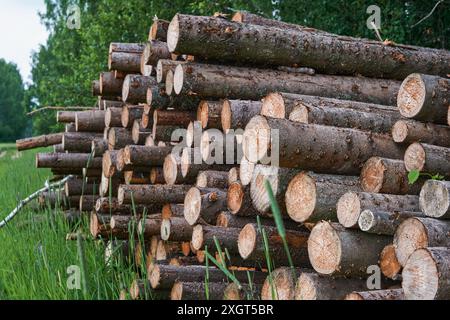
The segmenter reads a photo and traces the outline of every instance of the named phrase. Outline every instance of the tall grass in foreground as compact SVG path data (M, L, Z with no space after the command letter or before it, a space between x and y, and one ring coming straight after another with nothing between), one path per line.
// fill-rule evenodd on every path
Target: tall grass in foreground
M48 208L43 210L34 211L30 203L13 221L0 231L0 299L117 299L123 284L127 285L131 283L133 272L130 267L117 263L107 268L104 262L104 242L91 239L89 235L89 216L85 217L78 227L69 226L62 218L60 211ZM0 149L0 179L2 183L0 191L0 220L4 217L16 206L19 201L43 186L44 182L51 176L50 171L35 168L35 151L31 151L17 154L13 145L2 145ZM74 265L86 271L84 282L89 284L84 295L82 289L77 290L68 289L67 282L71 274L67 273L69 267ZM76 241L65 241L66 234L77 229L81 230L87 237L82 246L84 265L83 269L80 263L80 253Z

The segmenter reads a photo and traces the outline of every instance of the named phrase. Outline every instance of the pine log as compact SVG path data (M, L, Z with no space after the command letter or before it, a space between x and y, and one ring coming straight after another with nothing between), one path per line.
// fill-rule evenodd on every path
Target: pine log
M236 129L245 128L245 127L251 119L253 117L260 114L262 105L261 101L239 100L232 100L224 99L222 109L220 117L221 119L221 126L225 133L231 129Z
M227 282L219 282L221 283L214 282L208 283L208 296L206 296L206 286L204 281L196 282L187 282L177 281L174 285L171 291L170 296L170 300L196 300L196 301L209 299L212 300L219 300L223 298L223 294L228 284Z
M155 166L163 166L165 157L172 152L172 147L153 147L143 146L129 145L124 148L124 160L126 164L131 164L135 166L146 166L150 167Z
M363 291L349 293L345 298L345 300L405 300L405 297L403 289L384 289L386 290Z
M162 41L152 40L146 43L145 48L142 55L142 64L149 65L155 67L157 66L159 60L164 59L171 59L171 54L168 50L167 43Z
M191 244L194 250L203 250L206 246L212 250L216 248L216 244L215 240L217 240L220 246L223 250L227 249L230 254L236 254L238 251L238 241L240 229L236 228L225 228L213 226L205 226L198 224L193 229Z
M165 84L157 84L159 85L152 86L147 90L147 94L146 101L149 106L155 109L171 108L175 110L195 111L198 105L201 100L201 98L194 95L186 95L170 96L166 94L165 88Z
M100 86L100 81L98 80L93 80L92 83L91 88L92 96L99 96L101 95Z
M371 77L379 77L403 79L411 73L416 71L428 74L435 74L444 76L450 72L450 68L446 63L450 58L450 53L444 50L404 46L400 45L388 46L380 42L362 41L356 38L346 37L342 39L322 33L314 33L304 30L283 30L279 28L238 23L217 17L205 17L177 14L171 21L167 34L167 41L170 52L180 52L208 59L223 61L236 61L258 65L276 65L285 66L300 65L313 68L320 72L336 74L359 74Z
M140 75L130 75L132 74L126 76L125 80L123 82L122 96L122 100L127 103L137 104L146 102L147 93L147 89L151 86L156 84L156 80L152 77L147 77Z
M91 148L90 152L92 153L93 157L102 157L105 152L108 151L108 140L106 139L93 139L91 143Z
M36 156L36 168L68 168L79 169L88 167L92 169L102 168L102 158L92 158L90 154L80 153L37 153Z
M88 183L81 178L75 177L73 178L68 180L64 185L64 191L66 196L68 197L72 196L87 195L94 195L98 194L98 191L99 187L97 183Z
M187 222L183 217L171 217L167 219L163 219L161 223L161 232L160 230L161 239L165 241L178 241L176 242L185 241L183 242L192 240L193 227L189 224Z
M165 91L166 95L171 96L174 94L174 73L172 70L168 70L166 75L165 82Z
M337 221L336 203L338 202L339 198L349 191L361 191L359 182L357 177L333 175L316 174L309 172L300 172L291 179L285 193L285 200L280 198L280 201L285 201L287 213L292 220L299 222L317 222L322 220L331 221Z
M153 40L157 40L166 42L167 38L167 32L169 25L170 22L165 20L159 19L154 19L154 21L150 29L149 36L149 41Z
M204 221L209 224L213 224L216 222L217 216L220 212L226 209L226 193L223 189L209 188L204 188L192 187L187 193L184 200L184 217L190 225L194 225L200 221Z
M103 132L105 128L105 111L101 110L92 110L94 111L89 111L77 112L75 116L75 124L77 132Z
M192 176L183 177L181 168L182 164L181 156L175 153L170 153L172 154L167 155L165 159L164 158L163 171L164 180L168 185L183 184L194 184L196 177Z
M136 238L140 232L140 229L138 232L136 226L138 222L137 217L130 215L115 215L111 217L110 223L111 233L116 238L122 240L126 240L130 238ZM153 220L150 215L146 220ZM145 234L143 238L148 239Z
M85 194L80 196L79 205L79 210L82 212L90 212L94 210L95 208L96 202L98 198L99 200L99 196L95 195L89 195Z
M401 116L395 108L381 105L346 100L290 94L271 93L265 97L261 111L261 115L274 118L287 118L292 121L309 124L315 124L364 130L380 133L390 133L393 125Z
M284 92L315 96L314 95L347 100L352 100L387 105L395 105L397 92L400 86L400 81L346 76L318 75L312 75L293 73L273 70L203 64L188 63L179 65L175 68L174 79L174 90L176 94L184 94L193 93L202 97L251 100L258 101L271 92Z
M167 300L170 296L170 291L166 290L152 290L148 280L136 279L131 283L129 291L129 295L131 300Z
M75 119L76 111L58 111L57 114L57 122L60 123L71 123L75 122Z
M18 151L30 150L31 149L51 146L59 144L62 142L63 134L61 133L55 133L57 134L42 135L44 136L35 137L19 140L16 141L16 146Z
M188 126L186 130L185 138L186 146L189 147L197 147L201 146L202 137L203 131L201 127L201 123L198 121L192 121Z
M250 285L245 283L241 283L240 287L233 283L228 284L223 293L223 300L227 300L229 301L236 300L234 301L243 300L259 300L259 294L262 288L262 285L254 284Z
M122 125L121 121L122 107L110 107L106 109L105 118L105 126L108 127L119 127Z
M396 256L395 252L395 248L393 244L388 244L382 251L380 255L379 261L380 268L383 275L390 279L396 280L401 278L401 273L402 267L399 262Z
M424 123L416 121L410 120L398 120L392 128L392 136L394 141L398 143L402 143L409 144L416 142L420 142L433 145L450 148L450 127L446 125L439 125L431 123Z
M125 73L140 73L140 70L142 53L118 52L114 52L109 54L108 67L109 70L118 70Z
M191 111L166 110L155 110L153 117L153 122L157 125L167 125L172 126L172 125L185 127L188 126L190 122L195 120L195 113Z
M180 217L184 218L184 205L182 204L167 204L163 206L162 211L162 218L165 219L169 219L172 217Z
M200 102L197 112L197 121L200 121L203 129L208 128L213 128L217 129L222 130L221 117L222 110L223 106L223 101L210 101L204 100Z
M352 129L297 123L284 119L275 119L256 116L248 124L245 131L243 141L243 148L244 156L252 162L263 159L271 151L273 157L278 157L278 165L282 167L301 168L305 170L311 170L318 173L326 173L352 175L359 174L363 163L373 156L383 156L396 159L403 158L404 148L395 143L390 136L378 134ZM293 141L292 137L299 137ZM333 159L332 164L329 159Z
M353 228L358 227L358 220L361 213L366 210L392 212L399 211L406 211L419 212L419 197L415 195L395 195L348 191L340 198L337 204L337 216L340 224L346 228Z
M144 49L144 45L140 43L125 43L111 42L109 48L109 53L118 52L138 53L142 53Z
M82 171L81 175L84 177L91 178L95 178L100 179L102 174L101 163L101 158L99 158L100 162L100 168L83 168Z
M239 228L241 229L250 223L254 223L256 218L252 217L238 216L231 213L227 211L223 211L218 214L215 226L226 228ZM266 219L267 218L260 218L260 222L262 226L276 227L275 220L270 218ZM298 229L299 225L295 222L287 219L283 221L283 222L286 229L290 229L294 230Z
M447 124L447 108L450 103L450 79L447 79L427 74L412 73L403 81L398 94L398 107L402 116L425 122L431 122L441 124Z
M125 184L129 185L138 184L144 184L146 185L151 184L150 173L146 171L140 171L141 169L138 170L126 171L122 174L124 174L124 180Z
M247 186L250 184L253 177L253 173L255 168L255 163L252 162L247 159L244 155L240 162L239 171L239 177L240 181L243 186Z
M167 73L170 71L174 72L175 68L180 64L184 64L187 62L181 61L177 61L169 59L162 59L157 62L156 71L157 75L156 76L157 82L160 83L165 82L166 76L167 78Z
M184 135L184 129L179 126L156 126L154 122L152 132L152 138L156 141L179 142ZM177 131L177 133L176 134L173 132Z
M237 242L240 255L243 259L257 261L265 264L266 259L264 242L261 229L260 231L256 223L251 224L247 224L240 232ZM310 266L307 250L307 244L309 233L305 230L300 228L297 230L286 230L286 238L292 259L294 265L299 266L306 267ZM267 235L270 257L276 257L276 261L277 265L287 265L289 264L286 252L281 238L276 227L264 226L262 228Z
M108 147L110 151L113 150L118 150L123 148L128 145L133 144L132 134L130 130L125 128L121 128L115 127L117 128L110 128L110 129L108 133Z
M423 213L417 212L391 212L372 210L367 209L361 212L358 222L359 229L363 231L375 234L390 235L394 235L396 231L398 226L405 220L411 217L424 217Z
M108 215L103 215L92 212L90 216L90 232L94 239L101 237L105 237L108 238L111 234L111 230L110 223L111 217Z
M100 104L102 110L106 110L109 108L122 108L125 104L121 101L114 101L102 99L100 100L99 101L99 106Z
M56 144L58 145L53 145L53 152L56 153L63 153L65 152L64 148L62 144Z
M146 129L154 127L153 126L153 120L151 116L150 117L150 113L145 113L145 111L142 115L140 120L141 122L142 127Z
M427 216L432 218L445 219L450 219L450 181L446 181L428 180L424 185L420 193L419 202L420 207L423 213Z
M167 185L122 185L119 187L118 196L119 204L131 204L133 198L135 204L148 204L157 203L161 204L170 203L183 203L186 194L191 187L187 185L175 185L171 186Z
M143 215L144 213L149 214L155 214L161 212L162 206L158 204L140 205L135 205L134 207L130 205L120 205L117 198L102 197L102 198L97 199L95 207L95 211L100 214L104 214L109 215L113 214L116 215Z
M367 268L372 265L377 265L379 256L384 247L392 241L390 237L375 235L354 230L345 229L338 224L323 221L317 224L312 230L308 242L308 251L309 259L313 267L318 273L326 275L335 275L339 274L349 276L363 276L367 275Z
M65 132L76 132L76 127L74 122L70 122L72 123L67 123L65 126Z
M227 204L228 208L232 214L239 216L248 217L255 217L262 214L253 206L253 204L250 193L250 186L243 186L239 180L230 184L228 188L227 195ZM272 217L271 213L264 215L270 218Z
M153 167L150 172L150 180L151 184L165 184L166 182L164 176L164 172L162 167Z
M62 139L62 146L64 151L79 153L92 153L92 140L102 140L103 135L102 133L80 132L76 132L74 133L64 133Z
M450 247L450 222L448 221L429 218L411 217L400 224L394 236L394 245L397 258L402 266L405 266L410 255L417 249L431 247Z
M107 97L105 96L112 97L117 97L121 96L122 90L122 88L124 81L123 79L117 79L114 74L114 72L104 72L100 73L100 91L102 96Z
M118 127L122 126L125 128L132 128L133 125L135 120L139 120L142 116L144 112L144 107L139 105L134 106L132 105L126 105L122 108L121 119L121 123Z
M303 269L292 269L289 267L281 267L272 271L271 275L268 275L262 287L261 292L261 300L294 300L295 295L295 291L296 281L299 275L303 273Z
M131 131L132 133L132 139L134 144L139 145L144 145L146 140L149 135L150 137L152 133L152 129L148 129L142 126L140 121L142 120L138 119L136 120L135 120Z
M203 188L210 188L227 189L228 187L228 172L224 171L205 170L207 171L200 171L197 176L196 185L196 187Z
M402 285L406 299L411 300L446 300L450 299L450 249L448 248L426 248L417 250L411 255L406 264L402 273L403 279Z
M117 157L120 151L114 150L110 151L106 151L103 155L102 160L102 168L103 174L106 178L110 178L114 176L117 171Z
M366 192L403 195L407 194L418 195L421 187L424 183L424 179L419 179L415 184L410 184L408 180L408 174L403 161L379 157L372 157L366 161L361 171L360 180L362 189Z
M450 148L435 146L422 143L412 143L406 150L404 156L404 161L406 169L410 172L411 171L416 170L430 174L438 174L445 177L450 177Z

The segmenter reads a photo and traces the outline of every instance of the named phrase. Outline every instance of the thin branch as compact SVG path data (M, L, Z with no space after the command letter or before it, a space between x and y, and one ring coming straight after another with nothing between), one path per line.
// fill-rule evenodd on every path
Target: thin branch
M37 109L31 112L27 113L27 116L31 116L37 113L47 110L67 110L71 111L86 110L92 110L95 108L91 107L83 107L79 106L67 107L61 107L47 106L49 107L45 107Z
M421 23L427 19L433 14L435 10L438 6L440 4L444 2L444 0L439 0L428 14L423 18L415 24L410 27L412 28L416 26Z

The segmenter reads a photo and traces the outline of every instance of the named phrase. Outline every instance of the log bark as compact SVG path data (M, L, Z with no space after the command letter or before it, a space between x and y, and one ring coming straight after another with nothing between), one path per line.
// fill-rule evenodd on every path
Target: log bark
M104 131L105 127L105 111L101 110L96 110L92 111L77 112L75 116L75 124L77 132L96 132L100 133Z
M176 126L187 127L191 121L195 121L195 113L191 111L166 110L155 110L153 117L153 123L157 125L170 126Z
M419 202L420 207L423 213L427 216L432 218L443 219L450 219L450 181L446 181L428 180L424 185L420 193Z
M409 144L416 142L420 142L433 145L450 148L450 127L446 125L439 125L431 123L424 123L416 121L410 120L398 120L392 128L392 136L394 141L398 143L402 143Z
M185 139L187 148L188 147L196 147L201 146L202 138L203 131L201 127L201 123L198 121L192 121L188 126L186 130Z
M261 292L261 300L294 300L295 296L295 289L297 278L303 273L304 269L292 269L288 267L281 267L272 271L271 275L268 275L262 287Z
M117 189L120 184L123 184L123 178L122 174L117 172L112 176L108 178L102 172L101 176L101 180L99 186L99 192L100 196L105 197L110 197L108 196L117 197Z
M341 196L337 204L337 216L340 224L346 228L354 228L358 226L358 220L361 213L365 210L392 212L399 211L406 211L419 212L419 197L414 195L392 195L350 191Z
M111 230L110 223L111 217L108 215L102 215L95 213L91 213L90 218L90 232L94 239L101 237L105 237L108 238L111 234Z
M151 214L155 214L161 212L162 206L158 204L142 205L135 205L134 208L130 205L120 205L117 198L102 197L102 198L97 199L96 206L95 204L95 209L98 214L102 214L111 215L111 214L118 215L143 215L144 213Z
M79 132L73 133L64 133L62 139L62 146L64 151L79 153L88 153L92 152L92 141L97 140L102 140L103 134L101 133Z
M85 194L86 195L94 195L98 194L99 189L99 185L95 183L87 183L81 178L72 178L67 181L64 185L64 191L66 196L68 197L73 196L77 196Z
M196 183L196 187L203 188L210 188L227 189L228 187L228 172L224 171L218 171L209 170L205 171L202 171L198 173Z
M167 204L163 206L162 211L162 218L165 219L170 219L171 217L175 217L184 218L184 205L182 204Z
M354 129L330 127L326 126L297 123L284 119L274 119L255 116L246 127L243 139L243 151L245 158L254 163L262 159L271 152L272 156L278 161L278 165L282 167L301 168L305 170L311 170L318 173L326 173L350 175L358 175L364 162L373 156L383 156L400 160L403 156L404 148L398 145L388 135L374 134ZM299 137L293 141L292 137ZM330 159L334 160L330 164Z
M109 54L108 66L109 70L118 70L124 73L140 73L141 69L141 61L142 53L118 52L113 52Z
M119 127L122 125L121 118L122 111L122 107L110 107L106 109L105 118L105 126L108 127Z
M256 261L264 265L266 264L265 248L262 234L256 223L246 225L241 231L237 242L240 256L244 259L249 260ZM292 260L295 266L308 267L310 266L307 250L307 244L309 233L305 230L300 228L297 230L286 230L286 239L289 247ZM262 229L266 232L267 236L270 256L276 258L277 265L287 265L289 264L286 252L281 238L276 227L264 226Z
M255 168L255 163L250 161L244 156L243 157L240 162L239 173L239 177L240 181L243 186L248 186L251 182L253 176L253 172Z
M244 186L238 181L237 181L230 184L228 188L227 195L227 204L228 208L232 214L243 217L255 217L261 214L253 205L250 193L250 186ZM267 217L271 218L272 215L268 213Z
M101 95L100 86L100 82L99 80L96 80L92 81L91 89L92 95L93 96L96 97L94 96L99 96Z
M211 226L196 225L193 229L191 244L194 250L204 250L205 246L213 250L217 247L214 239L216 239L223 250L227 249L230 254L236 254L238 251L238 241L240 229L234 228L223 228L219 227Z
M90 151L94 157L102 157L105 152L108 151L108 140L103 138L104 139L96 139L92 140L91 146L91 150Z
M446 300L450 299L450 249L448 248L429 248L417 250L411 255L404 269L402 286L407 300Z
M231 213L227 211L222 211L217 217L216 223L215 225L219 227L228 228L240 228L240 229L244 228L247 224L256 222L254 217L248 217L238 216ZM260 222L262 226L276 227L275 220L270 218L260 218ZM290 229L294 230L298 229L299 225L295 222L290 220L284 220L283 222L286 229Z
M110 178L114 176L116 174L117 170L117 159L119 152L120 151L114 150L112 151L107 151L103 154L102 161L102 170L103 174L106 178Z
M166 75L165 82L165 91L166 95L171 96L174 94L174 73L172 70L168 70Z
M394 80L387 80L359 77L324 75L312 75L285 72L276 70L201 64L188 63L179 65L175 68L174 79L174 90L176 94L195 94L202 97L251 100L258 101L271 92L283 92L359 101L386 105L395 105L397 93L401 83Z
M90 154L80 153L37 153L36 156L36 168L67 168L80 169L88 167L92 169L97 169L102 167L102 158L92 158Z
M99 197L98 195L81 195L80 197L79 206L79 210L82 212L90 212L94 210L95 208L96 202Z
M221 114L221 126L225 133L231 129L243 129L253 117L260 114L262 105L261 101L241 100L234 100L224 99Z
M179 61L168 59L162 59L158 61L156 68L156 74L157 72L156 78L158 83L164 83L167 76L167 73L170 71L174 72L175 68L180 64L184 64L187 63L183 61Z
M99 106L100 104L102 110L106 110L109 108L121 108L126 105L121 101L114 101L102 99L100 100L99 101Z
M180 281L175 283L171 291L170 296L170 300L194 300L198 301L207 299L206 293L206 289L204 281L196 282L182 282ZM228 283L224 282L217 283L212 282L208 284L208 298L211 300L221 300L223 297L223 293Z
M150 117L150 113L145 113L145 111L142 115L141 119L140 119L142 127L146 129L154 127L153 126L153 120L151 116Z
M107 97L117 97L121 96L124 80L122 79L117 79L114 74L114 72L104 72L100 73L100 91L102 96Z
M156 80L152 77L147 77L140 75L127 75L123 82L122 95L122 99L124 102L133 104L144 103L146 102L147 93L147 89L151 86L156 85Z
M164 180L168 185L183 184L193 184L196 178L191 175L183 178L182 171L182 163L181 156L175 153L170 153L172 154L167 155L165 159L164 158L163 171Z
M349 293L345 298L345 300L405 300L405 297L403 289L386 289L384 290L365 291L355 292Z
M143 126L142 126L140 118L139 120L135 120L132 129L132 139L135 145L144 145L148 136L151 136L152 132L152 129L148 129Z
M138 184L144 184L146 185L151 184L150 173L147 171L134 170L132 171L125 171L124 174L124 180L125 184L129 185Z
M318 273L326 275L335 275L339 274L349 276L363 276L367 275L367 267L378 264L379 255L385 246L391 241L391 237L374 235L354 230L345 229L338 224L326 222L320 222L312 229L308 243L308 249L309 259L313 267Z
M144 45L140 43L125 43L111 42L109 48L109 53L118 52L138 53L142 53L144 49Z
M379 263L381 271L383 275L390 279L396 280L401 278L401 273L402 267L399 262L396 256L395 252L395 248L393 244L388 244L382 251L380 255L380 263Z
M63 134L61 133L55 133L57 134L53 134L45 135L37 137L33 137L25 139L17 140L16 142L16 146L18 151L30 150L31 149L51 146L60 144L62 142Z
M396 255L401 265L405 266L411 254L417 249L431 247L450 247L450 222L448 221L440 220L429 218L412 217L402 222L399 226L394 236L394 244Z
M152 40L146 43L145 48L142 55L142 64L149 65L155 67L157 66L159 60L164 59L171 59L171 54L168 49L166 42L156 40Z
M110 151L113 150L118 150L123 148L127 146L128 145L133 144L132 134L130 130L125 128L110 128L109 132L108 133L108 147Z
M261 111L261 115L274 118L287 118L292 121L309 124L317 124L331 126L357 129L381 133L390 133L395 122L401 117L397 110L393 107L347 100L341 100L329 98L307 96L294 94L289 94L271 93L265 97Z
M192 96L187 95L171 96L167 95L165 89L165 84L159 84L151 87L147 90L147 104L152 108L156 109L160 109L171 108L175 110L195 111L202 98L196 96L190 95Z
M380 42L371 42L349 37L342 39L324 34L298 30L283 30L278 28L237 23L220 18L192 16L177 14L170 23L167 36L168 47L171 52L181 52L204 58L222 61L236 61L258 65L278 65L285 66L300 65L313 68L320 72L336 74L359 74L371 77L379 77L403 79L413 71L444 76L450 72L450 68L446 63L450 58L450 53L444 50L415 47L410 47L399 45L387 46Z
M279 199L286 202L286 211L290 218L298 222L317 222L322 220L331 221L337 221L336 203L338 202L339 198L349 191L361 191L360 185L357 177L333 175L316 174L309 172L300 172L291 179L285 193L285 200Z
M71 123L75 122L75 118L76 112L74 111L58 111L57 114L57 122L60 123Z
M424 179L419 179L415 184L410 184L408 180L408 173L402 160L396 160L379 157L373 157L367 160L362 169L360 177L361 186L364 192L378 193L402 195L409 194L414 195L418 195L421 187L424 183Z
M170 22L165 20L159 19L155 19L150 29L149 36L149 41L153 40L157 40L166 42L167 38L167 32L169 25Z
M154 123L152 133L152 137L155 141L174 142L179 142L181 139L180 135L172 136L174 131L180 129L185 130L181 128L183 127L177 126L156 126Z
M64 148L62 144L56 144L58 145L53 145L53 152L56 153L63 153L65 152Z
M222 189L192 187L187 193L184 200L184 217L190 225L194 225L202 221L204 221L209 224L213 224L216 222L217 216L221 211L226 210L226 192Z
M223 106L223 101L210 101L204 100L201 101L197 110L197 121L200 121L203 129L207 128L211 129L212 128L222 130L221 117L222 110Z
M159 167L153 167L150 172L150 178L151 184L165 184L166 182L164 177L164 173L163 168Z
M70 122L72 123L67 123L65 126L65 132L76 132L76 127L74 122Z
M144 112L144 107L139 105L135 106L131 105L126 105L122 108L121 119L121 123L118 127L122 126L125 128L132 128L133 125L135 120L137 120L141 119Z
M413 143L405 150L404 159L405 166L408 171L416 170L430 174L438 174L445 177L450 177L450 156L450 148L435 146L422 143Z
M398 94L398 104L399 110L402 116L425 122L432 122L440 124L447 124L447 112L450 101L450 80L429 74L412 73L403 81Z
M423 213L417 212L395 212L397 211L391 212L372 210L366 210L362 211L358 221L359 229L365 232L376 234L389 235L394 235L398 227L402 222L411 217L424 217Z
M120 185L118 193L119 204L131 204L132 196L134 199L134 203L139 204L148 204L157 203L161 204L170 203L183 203L186 194L189 190L191 186L185 185L175 185L171 186L167 185Z
M183 217L171 217L168 219L163 219L161 223L161 230L160 234L162 240L167 241L175 241L179 242L183 241L184 242L192 240L193 227L189 224L187 222Z
M165 147L159 147L157 146L153 147L143 146L129 145L124 148L124 152L123 156L126 164L131 164L134 166L144 166L148 167L161 166L165 163L164 162L165 157L171 153L173 148L171 146Z

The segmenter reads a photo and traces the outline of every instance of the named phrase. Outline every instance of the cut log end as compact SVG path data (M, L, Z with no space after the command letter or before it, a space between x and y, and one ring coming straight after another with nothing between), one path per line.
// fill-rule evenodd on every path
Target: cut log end
M404 143L408 136L408 127L405 121L401 120L400 120L396 122L392 128L392 136L394 141L398 143Z
M403 267L406 263L410 255L417 249L427 247L428 243L428 233L426 228L420 220L416 218L409 218L400 224L400 226L398 227L394 237L394 243L396 255L398 260Z
M170 219L163 219L161 223L161 239L165 241L169 240L170 235L171 231L171 224Z
M332 274L339 268L341 257L341 249L340 240L337 232L331 224L327 222L321 222L315 226L311 232L308 242L308 253L311 264L316 271L322 274Z
M182 92L184 84L184 70L182 65L177 65L179 66L176 66L173 77L173 87L175 94L179 94Z
M411 74L404 80L399 90L397 101L397 104L401 115L407 118L413 118L420 112L423 105L425 101L426 93L425 84L422 79L420 74Z
M295 284L296 280L293 275L292 269L288 267L282 267L273 271L272 276L272 280L270 281L269 277L267 277L262 287L261 294L261 300L293 300L295 295ZM272 296L274 292L275 296Z
M350 228L358 224L358 220L361 212L361 205L360 200L356 192L348 192L342 196L339 200L337 204L337 216L340 224L347 228Z
M193 229L192 238L191 243L194 250L201 250L203 247L204 240L203 233L203 227L200 225L196 225Z
M404 159L405 166L406 168L409 172L415 170L422 171L425 165L426 157L425 149L424 149L420 143L414 143L409 146L405 152Z
M317 300L317 294L315 282L314 280L309 273L302 273L299 278L296 285L296 291L295 296L296 300Z
M450 217L450 183L448 182L433 180L428 180L421 189L419 202L422 212L426 215L435 218Z
M261 115L273 118L277 118L284 119L286 116L286 112L285 107L284 100L281 94L277 93L271 93L265 97L263 101L261 112Z
M167 35L167 45L170 52L175 52L177 47L179 36L179 29L180 31L179 24L178 15L175 15L171 21L168 28Z
M230 130L232 125L232 113L231 106L229 100L225 99L223 102L221 114L221 124L222 128L225 133L229 131L227 130Z
M163 168L164 178L167 184L172 185L176 184L176 180L178 175L178 169L176 157L172 154L171 154L167 156L166 157L164 161Z
M375 221L375 217L372 211L370 210L365 210L361 212L358 222L359 227L361 230L366 232L372 229L374 225Z
M168 96L172 95L172 94L174 91L174 74L172 70L169 70L166 75L165 84L165 91Z
M202 200L201 193L199 189L195 187L192 187L187 193L185 197L184 204L184 216L186 220L190 225L194 225L198 220L200 216L201 208L201 204Z
M171 300L177 300L175 301L182 300L183 296L183 283L181 282L176 282L172 288L170 296Z
M182 152L181 158L181 162L180 166L181 170L181 174L184 178L185 177L188 175L191 163L191 152L192 152L190 148L184 148Z
M198 108L197 113L197 121L201 121L200 122L203 129L207 127L208 123L209 111L208 101L201 101Z
M362 189L368 192L379 193L383 186L384 174L386 168L383 163L383 159L376 157L372 157L365 163L362 169L360 177L361 185Z
M240 164L239 171L239 177L241 182L243 186L246 186L250 184L253 177L253 173L255 169L255 163L250 161L245 157L243 157Z
M287 213L294 221L299 222L303 222L308 220L311 215L314 211L316 202L316 188L314 179L310 177L307 173L300 173L293 178L289 184L286 193L285 197Z
M239 235L238 242L238 250L240 255L243 259L247 259L254 251L256 247L257 235L257 231L254 226L253 224L247 224L241 231Z
M391 244L386 246L383 250L380 255L380 268L384 276L391 279L396 279L398 276L402 268L396 256L395 251L395 247Z
M243 136L243 140L242 144L243 152L244 156L251 162L256 163L267 155L270 148L271 136L271 130L267 121L265 117L261 116L254 116L247 125Z
M160 283L161 274L159 266L157 264L153 263L149 268L149 272L150 270L148 277L150 284L153 289L157 289Z
M237 182L232 182L229 186L227 194L227 204L229 209L232 214L235 214L239 212L241 208L243 202L244 196L245 195L244 188L241 183Z

